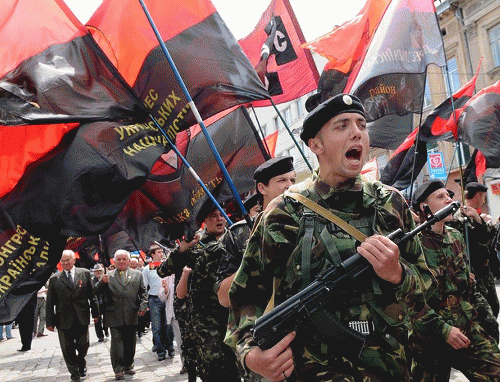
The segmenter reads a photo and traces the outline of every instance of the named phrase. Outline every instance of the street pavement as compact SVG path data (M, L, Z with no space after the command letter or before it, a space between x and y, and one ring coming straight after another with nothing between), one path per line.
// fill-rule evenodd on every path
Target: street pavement
M50 332L45 329L46 337L33 338L31 350L26 352L17 352L21 347L20 337L18 329L13 329L13 339L0 341L0 382L29 382L70 381L70 376L63 359L58 339L57 332ZM126 376L124 380L135 381L187 381L187 374L179 375L182 366L179 355L176 353L173 359L168 359L158 362L156 354L151 351L152 345L151 329L141 338L138 337L135 360L135 369L137 373L133 376ZM90 338L90 347L86 358L87 362L88 376L82 381L97 382L103 382L114 381L114 373L112 369L109 352L110 348L110 340L108 336L103 343L98 342L93 325L89 328Z
M0 341L0 382L37 382L70 381L70 376L63 359L58 339L57 332L45 331L47 337L34 338L32 342L32 350L25 352L17 352L21 347L18 329L13 329L13 339ZM138 338L135 360L135 369L137 373L133 376L124 376L127 381L170 381L174 382L187 381L187 374L180 375L181 361L177 351L173 359L168 359L164 361L158 361L156 354L151 351L152 345L151 329L141 338ZM115 380L109 356L110 340L106 337L105 342L99 343L95 334L93 324L90 328L90 345L87 357L88 376L82 381L97 382L109 382ZM468 381L459 371L452 371L451 382L464 382Z

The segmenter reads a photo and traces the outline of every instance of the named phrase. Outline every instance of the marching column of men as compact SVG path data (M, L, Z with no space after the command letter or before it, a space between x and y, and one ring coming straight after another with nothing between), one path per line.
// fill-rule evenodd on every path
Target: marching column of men
M301 138L316 156L319 164L312 177L296 185L292 157L275 158L265 162L255 172L256 194L245 201L245 206L263 210L252 218L253 228L240 221L228 229L223 215L209 202L203 206L196 220L205 227L189 242L181 241L162 263L155 259L154 269L159 278L175 274L175 314L181 328L183 368L188 374L188 380L257 380L338 381L449 381L451 368L459 369L471 380L500 381L500 351L498 347L498 298L494 290L493 275L499 275L500 268L493 248L497 230L479 209L484 200L485 187L477 183L467 186L467 202L456 217L450 216L400 246L386 236L399 228L408 233L416 226L411 209L400 192L377 181L371 181L359 175L369 152L369 139L363 105L354 95L340 94L317 106L304 120ZM74 267L74 254L65 250L62 258L63 270L50 279L47 300L47 329L57 327L64 357L73 381L85 377L89 316L99 317L94 292L107 298L103 324L111 331L111 358L116 380L133 373L137 318L145 312L147 304L146 284L150 286L149 295L155 295L150 282L144 283L144 273L130 268L130 254L120 249L115 255L116 269L97 280L93 291L88 272ZM288 333L272 348L263 351L253 340L251 330L256 320L268 310L304 289L325 270L338 266L356 253L366 260L369 270L354 280L347 290L336 290L336 303L327 305L297 328ZM452 202L449 192L441 182L431 181L418 188L411 205L423 223L425 204L433 213ZM363 338L364 344L355 354L347 342L338 342L326 333L336 325L354 331L364 329L357 336ZM353 227L367 237L361 244L353 238L346 227ZM343 220L343 225L316 210L316 205ZM159 346L158 334L155 339L160 360L171 346Z

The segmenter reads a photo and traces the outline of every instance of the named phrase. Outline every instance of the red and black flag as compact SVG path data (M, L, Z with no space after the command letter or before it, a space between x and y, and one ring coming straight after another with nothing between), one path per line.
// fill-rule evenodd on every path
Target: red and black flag
M5 0L0 13L0 38L3 48L0 52L0 142L2 149L0 197L12 190L28 165L40 159L57 146L64 135L79 126L81 122L111 119L129 119L138 117L140 106L120 78L113 67L84 27L61 0L40 0L35 3L29 0Z
M0 37L4 48L0 54L0 142L2 151L0 193L0 322L12 321L32 294L44 284L59 260L69 232L75 231L79 234L101 228L108 224L106 215L115 213L127 187L139 187L138 172L142 171L142 182L148 172L144 163L132 165L115 162L114 166L123 170L132 181L128 184L118 171L114 171L109 158L131 145L130 130L120 135L123 127L145 118L142 105L87 31L78 21L64 3L58 0L41 0L35 3L26 0L4 1L0 16ZM107 187L115 179L120 179L119 187ZM151 161L150 167L163 151L163 146ZM112 204L115 210L107 211ZM104 196L98 194L104 190Z
M178 0L162 1L146 0L145 3L167 48L203 119L236 105L270 97L246 56L209 0ZM138 0L105 0L88 22L87 26L98 43L118 69L121 74L173 141L177 133L195 124L196 120L151 26Z
M380 181L385 184L393 186L398 189L401 190L405 189L411 185L412 179L412 171L414 171L413 179L415 179L422 169L427 161L427 149L426 142L419 140L416 145L415 140L419 130L418 126L405 140L391 156L389 161L384 168L380 177Z
M460 110L472 97L475 91L475 87L481 63L480 63L475 75L461 88L450 97L437 106L426 118L420 130L420 139L421 139L427 142L432 142L438 140L445 140L454 139L450 129L451 125L450 121L457 116L453 116L453 110Z
M163 223L163 231L174 239L181 237L188 226L191 228L196 226L196 217L200 208L208 198L203 189L173 152L169 152L161 156L152 169L145 184L131 196L127 204L115 223L119 227L124 227L134 240L141 241L138 237L143 225L154 219ZM239 194L243 196L254 188L253 173L257 167L269 158L245 108L241 107L224 116L216 115L211 121L207 121L207 129L232 179ZM209 190L221 204L231 199L232 194L203 135L197 125L178 135L176 145Z
M358 96L364 104L369 128L372 146L388 148L382 139L377 139L377 136L396 136L395 143L402 142L409 132L400 129L402 122L398 117L410 116L414 113L421 113L425 86L426 70L428 65L433 64L440 66L445 66L444 49L433 0L392 0L385 12L372 38L368 49L351 76L345 90ZM381 119L389 115L393 115L392 120Z
M329 33L303 45L303 47L310 49L328 59L328 63L325 66L321 74L318 86L318 93L310 97L307 102L306 106L309 111L320 103L337 94L343 92L347 84L348 78L368 47L371 39L385 11L391 0L367 0L365 5L355 18L344 23L333 30Z
M462 108L457 110L457 122L455 125L452 120L447 128L451 128L457 140L470 145L478 149L485 156L487 168L500 168L500 81L493 85L483 89L471 98Z
M467 82L464 86L436 107L426 118L423 123L419 134L419 128L415 129L398 148L392 155L388 163L381 174L381 181L386 184L391 185L401 190L410 186L411 180L411 174L414 170L414 179L417 177L427 160L427 154L426 143L438 140L445 140L452 137L451 133L447 134L451 129L449 121L453 119L453 109L463 107L473 94L479 70L478 66L478 70L473 78ZM418 134L418 144L415 144L415 140Z
M262 81L266 86L275 104L286 102L296 99L316 89L318 84L319 75L314 61L310 52L301 47L305 40L301 29L291 6L289 0L272 0L252 33L239 41L240 45L259 75ZM269 106L271 101L258 101L251 103L255 106Z

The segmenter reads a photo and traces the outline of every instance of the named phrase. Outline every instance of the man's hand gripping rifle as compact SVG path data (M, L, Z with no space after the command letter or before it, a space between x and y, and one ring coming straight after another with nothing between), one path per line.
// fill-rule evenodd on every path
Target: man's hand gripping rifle
M371 267L367 260L356 253L337 266L327 269L305 288L256 320L252 331L252 335L259 348L266 350L274 346L289 333L299 328L304 321L317 313L337 296L342 296L359 275ZM364 342L364 336L360 333L343 325L334 318L329 316L328 323L328 331L320 330L331 341L342 341L343 346L350 346L352 351L359 354ZM454 202L433 214L426 210L426 221L406 234L399 228L387 236L399 246L400 246L420 232L453 213L459 208L459 202ZM326 313L322 310L322 314Z

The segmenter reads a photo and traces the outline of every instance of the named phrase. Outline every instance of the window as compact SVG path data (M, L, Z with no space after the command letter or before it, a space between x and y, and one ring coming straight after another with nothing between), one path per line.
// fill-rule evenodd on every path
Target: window
M289 126L292 124L292 114L291 107L288 107L284 110L283 115L284 119L288 127Z
M296 104L297 114L298 119L302 117L303 115L303 111L301 101L299 98L295 103Z
M280 120L279 116L275 116L273 121L274 123L274 131L279 131L280 127Z
M460 89L460 82L458 72L458 68L457 61L455 57L452 58L447 61L448 65L449 80L451 83L452 88L450 92L448 79L446 75L446 69L444 72L444 80L446 91L447 97L451 96L454 92Z
M432 106L432 100L429 83L429 78L427 75L426 80L424 94L423 107L424 109Z
M493 61L494 66L500 66L500 24L497 24L497 25L491 28L488 32L491 49L492 53Z

